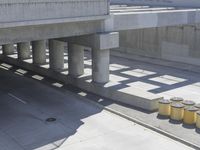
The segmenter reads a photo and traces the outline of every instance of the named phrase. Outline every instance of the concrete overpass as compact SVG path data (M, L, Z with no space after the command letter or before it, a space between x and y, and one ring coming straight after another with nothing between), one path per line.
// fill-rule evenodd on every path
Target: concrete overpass
M5 15L0 15L0 35L1 33L0 42L1 45L8 43L16 43L24 41L31 41L43 39L48 39L64 37L69 37L104 32L125 30L156 27L186 24L194 24L200 22L200 9L188 8L166 7L133 6L110 6L108 0L74 0L76 1L68 0L60 0L55 2L54 0L27 1L19 0L10 0L8 1L0 1L0 13Z
M30 41L44 39L56 38L74 36L83 35L98 32L104 32L101 28L101 22L109 15L109 11L108 6L109 4L107 0L59 0L56 1L52 0L30 0L32 1L16 0L4 1L0 0L0 8L1 14L5 14L0 16L0 24L1 44L10 43L10 42L15 43L25 41Z
M146 28L200 23L200 10L192 8L160 7L153 8L148 6L110 6L109 0L32 0L28 1L22 0L12 0L6 1L0 0L0 14L5 14L0 16L0 43L2 46L3 54L1 57L2 60L42 74L66 83L70 83L81 88L103 96L149 110L153 110L157 109L157 101L161 98L148 93L144 93L137 95L140 91L134 90L133 94L129 94L107 88L110 80L109 75L110 49L119 47L119 31ZM92 82L81 78L84 74L84 49L89 48L92 52ZM64 68L65 42L68 46L68 75L59 74ZM17 44L17 60L7 56L14 54L14 44ZM49 67L46 71L41 65L49 63ZM48 49L49 55L49 62L47 60L46 49ZM27 58L32 60L31 64L26 62ZM30 46L32 44L32 51Z
M200 6L200 1L198 0L189 0L191 1L185 0L111 0L112 4L125 5L123 4L132 5L142 5L155 6L153 7L157 6L161 6L170 7L168 6L177 7L184 7L189 8L187 7L199 8Z
M111 46L106 42L111 40L114 37L116 39L118 35L113 33L105 33L104 28L102 28L102 23L109 15L109 0L42 0L38 1L34 0L29 1L19 0L11 0L9 1L0 1L0 13L5 15L0 15L0 44L3 45L3 52L5 55L13 53L14 48L12 44L17 43L18 55L19 60L23 61L25 59L30 58L30 42L32 42L33 50L33 63L38 65L46 63L45 56L44 57L46 48L45 44L45 40L49 40L50 58L50 68L56 71L61 71L64 66L64 42L53 39L78 36L91 34L88 39L88 36L83 37L87 40L93 40L93 43L85 41L90 44L88 45L98 51L94 53L95 57L99 62L95 63L98 71L106 73L105 79L97 79L98 77L93 78L97 80L96 82L108 82L108 72L107 67L103 67L102 70L98 67L109 65L109 48L113 48L118 46L118 41ZM76 51L72 50L73 54L69 57L75 57L71 60L77 59L82 61L83 55L78 54L84 49L80 48ZM98 58L101 53L107 54L107 60L103 62ZM71 49L75 49L73 45L71 45ZM72 60L70 63L75 65ZM73 69L80 66L74 66ZM73 74L74 70L69 74ZM82 69L78 74L82 73ZM99 76L97 72L95 76Z
M160 7L140 6L127 6L113 5L110 10L111 14L110 18L105 21L107 31L119 31L123 30L140 29L147 28L160 27L169 26L182 25L195 24L200 23L200 9L190 8L186 8L166 7Z

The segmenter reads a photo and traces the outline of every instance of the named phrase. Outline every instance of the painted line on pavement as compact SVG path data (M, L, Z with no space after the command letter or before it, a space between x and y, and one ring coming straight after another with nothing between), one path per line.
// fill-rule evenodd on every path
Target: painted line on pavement
M26 104L28 103L23 100L14 95L10 93L8 93L8 95L20 102L24 104Z

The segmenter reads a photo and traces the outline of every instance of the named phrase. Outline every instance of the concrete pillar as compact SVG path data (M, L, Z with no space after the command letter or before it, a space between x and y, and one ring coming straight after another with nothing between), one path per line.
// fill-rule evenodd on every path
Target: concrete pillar
M29 59L31 54L30 47L30 42L20 42L22 43L18 43L17 46L18 55L18 59L21 60Z
M10 55L14 53L14 45L12 44L4 44L6 45L2 45L3 56L4 55Z
M33 62L33 64L37 65L41 65L46 63L46 41L44 40L41 40L37 41L33 41L32 44Z
M68 63L69 75L73 77L76 77L84 74L84 47L80 45L70 44L69 42L68 47Z
M49 57L50 69L54 70L55 71L62 71L64 67L64 42L56 40L49 40Z
M96 49L92 49L92 76L93 82L100 83L104 83L109 82L109 71L110 55L110 51L109 49L101 50Z

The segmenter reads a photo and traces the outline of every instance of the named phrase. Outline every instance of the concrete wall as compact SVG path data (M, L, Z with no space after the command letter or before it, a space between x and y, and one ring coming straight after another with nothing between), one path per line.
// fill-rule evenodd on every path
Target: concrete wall
M181 62L191 64L200 65L200 25L190 25L186 26L178 26L168 27L152 28L146 29L132 30L120 31L120 47L116 49L112 50L122 52L127 54L131 54L150 57Z
M108 3L109 5L108 0L0 0L0 23L17 22L30 21L37 20L62 18L66 18L90 16L96 16L107 15L109 14Z

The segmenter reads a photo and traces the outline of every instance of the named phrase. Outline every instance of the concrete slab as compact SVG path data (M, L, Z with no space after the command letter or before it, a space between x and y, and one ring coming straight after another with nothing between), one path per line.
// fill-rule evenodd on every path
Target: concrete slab
M195 101L196 103L200 103L200 92L199 79L200 77L198 73L191 72L164 66L147 63L135 60L129 60L129 59L112 56L111 55L110 73L110 82L104 85L94 84L91 83L91 64L87 62L91 62L90 54L87 51L85 54L85 74L77 79L79 80L70 79L66 76L68 72L66 63L66 70L61 74L51 72L43 68L35 68L30 64L22 64L25 68L37 71L41 74L47 76L51 77L55 77L59 80L66 83L70 83L83 89L105 97L138 107L148 110L153 110L157 109L157 102L161 97L170 98L176 96L182 97L186 99ZM11 61L7 59L6 61L17 64L17 61ZM5 84L4 90L9 90L7 89ZM20 85L21 86L20 83L12 86ZM3 67L6 67L5 63Z
M199 137L200 131L193 126L182 124L184 123L174 121L168 118L165 118L159 117L157 112L153 113L148 113L150 112L143 111L140 109L134 108L127 105L124 105L120 103L117 103L108 99L103 98L94 96L87 93L87 97L88 97L93 101L106 108L107 109L122 115L137 122L138 121L145 125L152 127L165 132L166 133L172 135L180 140L186 141L195 146L197 148L195 149L200 149L200 143L199 145L200 135Z
M150 139L149 138L148 131L145 131L145 129L140 128L139 129L137 125L134 125L135 129L129 128L121 129L116 132L111 133L104 136L100 136L94 139L92 139L89 141L84 141L78 144L74 144L59 148L61 149L59 150L65 150L63 149L68 148L74 150L92 149L97 150L103 149L108 150L120 150L123 148L127 149L128 150L136 149L140 150L151 149L157 149L158 147L154 145L154 139L157 138L156 135ZM170 146L165 147L167 146L165 145L170 145L170 142L164 141L156 140L157 145L162 146L164 150L170 149L169 148ZM119 146L120 147L113 147L112 145L116 144L117 142ZM177 145L170 148L175 148L179 149L180 147ZM138 138L143 134L145 138L141 139L142 138ZM148 142L151 146L149 147L145 146ZM137 139L137 143L135 140L133 139ZM134 132L134 136L133 134Z
M107 31L119 31L123 30L140 29L158 27L169 26L182 25L199 23L200 22L199 13L200 12L198 8L197 9L193 8L170 7L162 7L158 8L154 7L138 8L132 8L132 6L127 5L125 8L124 4L121 8L121 6L116 7L115 5L114 10L112 6L111 7L111 17L109 18L105 21L105 26Z
M125 84L131 87L139 88L142 90L147 91L153 94L159 95L168 98L175 96L180 96L186 99L194 100L197 103L199 103L200 92L199 85L199 73L192 72L190 71L186 71L165 66L152 64L139 61L135 60L130 60L123 58L115 57L111 57L111 66L113 62L114 64L118 63L127 67L118 71L111 71L111 74L114 74L121 77L125 77L129 79L129 80L124 81L120 82L121 84L125 86ZM138 69L150 72L152 72L155 74L144 75L140 73L136 74L134 70L138 70ZM129 72L129 74L124 74L124 72ZM156 63L159 64L159 62Z
M104 32L102 26L101 28L102 21L109 17L109 5L108 0L72 0L40 0L39 2L34 0L27 1L21 0L9 0L7 1L0 1L0 14L4 13L6 15L0 16L0 35L1 33L0 41L1 45L8 43L15 43L32 41L44 39L51 39L64 37L68 37L82 35L91 34L99 32Z
M110 78L110 82L119 84L114 84L109 88L113 89L137 96L137 95L144 98L149 94L149 99L153 99L156 95L160 97L170 98L175 96L179 96L185 99L193 100L197 103L200 103L200 99L199 79L200 78L199 74L189 71L185 71L181 69L177 69L165 66L162 66L162 62L160 63L161 65L157 65L149 63L142 62L138 60L129 60L129 59L112 56L111 55L110 74L111 72ZM125 96L121 100L122 103L124 100ZM88 55L88 60L90 60L90 56ZM87 68L90 68L90 66L86 65ZM133 101L136 99L133 97ZM133 105L138 106L133 103ZM159 64L159 62L156 63Z
M182 150L189 150L191 148L159 134L118 116L108 112L90 103L84 98L74 94L62 88L53 88L51 84L56 82L45 78L45 82L39 81L41 80L29 79L35 74L29 71L27 75L30 78L23 77L17 74L13 74L15 68L13 67L14 70L7 71L9 70L0 69L0 83L4 80L6 80L11 89L17 82L11 82L9 78L22 82L27 87L19 87L15 88L10 91L15 97L10 96L9 92L0 90L4 94L0 100L0 115L1 119L0 130L0 145L2 149L7 150L17 149L15 150L32 149L43 150L58 149L62 150L67 149L73 150L84 149L91 149L95 150L102 149L116 150L126 148L127 150L132 149L159 149L162 144L163 148L167 144L166 150L170 147ZM47 122L46 119L50 117L54 117L58 119L54 122ZM4 86L2 83L0 87Z
M131 87L127 85L121 83L128 82L129 82L130 78L128 75L126 76L119 75L114 73L111 73L110 82L105 84L98 84L92 83L92 79L91 74L92 73L91 66L88 62L91 62L90 55L87 51L85 54L85 74L81 76L77 79L72 78L66 75L68 75L67 60L65 60L65 65L66 67L64 71L60 74L56 72L49 70L49 67L44 66L40 67L33 66L32 64L25 62L20 62L20 63L15 59L2 57L3 60L16 65L22 66L29 70L33 70L44 76L49 76L47 77L55 78L65 83L69 83L78 87L102 96L113 99L117 101L121 101L121 102L135 106L148 110L152 111L157 109L158 107L157 102L161 97L159 94L158 96L147 91L141 91L140 88L135 87ZM112 62L114 63L110 65L111 70L113 70L117 72L125 69L129 69L131 67ZM145 76L149 74L154 74L153 72L141 70L142 69L136 69L134 73L139 74Z
M42 0L39 2L33 0L28 2L23 0L12 0L8 1L1 1L0 4L0 13L4 12L5 14L6 15L0 17L1 22L0 23L0 28L8 27L25 26L35 25L48 24L60 23L69 21L81 20L85 17L89 18L92 17L96 16L96 17L108 15L109 11L108 6L108 2L105 0L93 1L95 0L86 0L82 1L78 0L73 1L65 0L60 1L60 0L55 1L49 0ZM50 8L53 11L49 11ZM25 15L24 12L28 12ZM58 13L53 13L56 11Z

